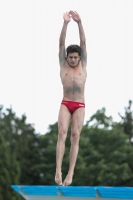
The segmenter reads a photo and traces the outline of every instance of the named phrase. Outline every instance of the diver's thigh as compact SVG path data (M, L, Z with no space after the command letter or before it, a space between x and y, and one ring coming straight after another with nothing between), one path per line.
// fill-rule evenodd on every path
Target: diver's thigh
M71 126L72 133L76 133L76 132L80 134L81 131L83 126L85 113L85 108L79 108L76 110L75 111L72 116L72 128Z
M61 104L61 105L58 117L58 127L59 131L62 131L67 132L69 125L71 117L71 115L68 109L65 105Z

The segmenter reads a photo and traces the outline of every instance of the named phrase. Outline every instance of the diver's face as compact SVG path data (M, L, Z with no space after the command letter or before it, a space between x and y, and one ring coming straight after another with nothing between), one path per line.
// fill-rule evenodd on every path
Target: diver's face
M77 52L73 53L69 53L66 59L67 59L67 61L71 68L72 67L73 68L77 66L80 60L80 57Z

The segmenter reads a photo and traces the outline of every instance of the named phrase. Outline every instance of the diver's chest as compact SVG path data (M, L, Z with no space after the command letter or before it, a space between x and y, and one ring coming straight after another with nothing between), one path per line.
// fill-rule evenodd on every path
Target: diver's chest
M75 69L67 68L62 70L61 71L61 76L64 80L64 78L70 78L68 77L74 78L75 77L80 78L84 78L85 77L85 73L82 68Z

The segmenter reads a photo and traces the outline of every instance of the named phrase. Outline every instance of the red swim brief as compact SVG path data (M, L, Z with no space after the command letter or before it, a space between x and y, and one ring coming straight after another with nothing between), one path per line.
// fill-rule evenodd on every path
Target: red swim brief
M76 109L80 108L84 108L85 106L85 104L81 102L76 102L72 101L62 100L61 104L65 105L67 107L71 114L73 114Z

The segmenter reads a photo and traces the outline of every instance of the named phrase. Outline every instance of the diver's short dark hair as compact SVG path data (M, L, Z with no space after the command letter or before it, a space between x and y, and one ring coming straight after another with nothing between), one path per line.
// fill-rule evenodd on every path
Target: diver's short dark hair
M73 53L77 52L80 57L81 55L81 47L77 45L69 45L66 49L67 55L67 57L69 53Z

